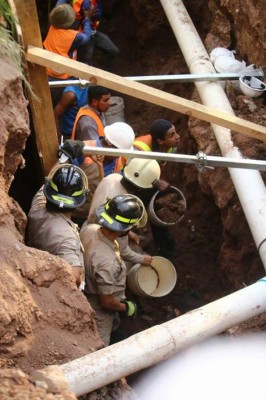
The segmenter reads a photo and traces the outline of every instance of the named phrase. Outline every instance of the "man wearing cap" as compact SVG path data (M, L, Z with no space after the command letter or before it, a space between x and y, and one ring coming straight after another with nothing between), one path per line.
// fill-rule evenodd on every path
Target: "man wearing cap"
M138 150L145 151L164 152L171 153L175 152L180 140L180 136L178 135L174 126L170 121L163 119L156 119L151 125L149 129L149 134L137 137L134 142L134 148Z
M31 246L58 256L65 260L72 268L72 272L78 286L80 285L84 266L83 257L83 248L81 244L78 230L76 225L72 222L71 217L75 208L82 206L85 202L88 190L88 184L86 176L80 168L67 164L59 165L52 169L44 186L42 186L33 199L30 211L28 215L27 236L27 244Z
M119 313L123 313L132 318L136 313L136 306L132 301L128 301L125 296L126 282L126 266L124 262L127 258L120 247L117 239L122 236L126 235L139 220L143 213L143 204L138 197L128 194L124 194L113 197L97 207L96 212L97 224L89 224L81 231L81 239L84 247L85 275L85 287L84 292L96 314L96 321L99 333L106 346L110 341L111 331L117 329L119 324ZM147 256L144 261L145 265L150 265L153 257Z
M170 121L163 119L156 119L151 125L149 129L149 134L137 137L134 142L134 149L142 151L148 151L170 153L174 153L180 141L180 137L177 133L174 125ZM150 224L156 246L161 256L170 257L173 253L175 244L173 239L169 232L167 227L159 227L150 222ZM145 205L147 206L151 198L152 192L146 193L146 197L142 199ZM159 161L162 173L167 162L164 161Z
M75 13L72 7L66 3L53 8L49 15L49 20L51 25L43 44L45 49L62 56L76 60L77 58L77 49L89 41L91 36L91 29L89 17L89 11L85 16L83 23L82 31L78 31L74 29L73 25L75 21ZM71 78L70 74L55 70L56 69L47 68L47 73L50 80L65 80ZM56 89L52 91L53 102L54 108L62 93L63 88Z

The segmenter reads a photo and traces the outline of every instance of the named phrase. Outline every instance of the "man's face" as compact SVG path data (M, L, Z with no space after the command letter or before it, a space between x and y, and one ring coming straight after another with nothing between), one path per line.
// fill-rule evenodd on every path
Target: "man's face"
M158 139L158 143L161 145L165 146L168 149L172 147L177 147L180 141L180 137L177 133L175 128L172 124L172 126L166 133L164 139Z
M99 112L103 112L103 113L109 110L110 106L110 102L111 94L106 94L108 95L103 95L100 100L95 100L95 107Z

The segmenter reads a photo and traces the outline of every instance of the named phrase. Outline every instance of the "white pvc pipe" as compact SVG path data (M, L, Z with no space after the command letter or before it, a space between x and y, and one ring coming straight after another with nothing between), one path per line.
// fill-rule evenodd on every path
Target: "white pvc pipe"
M68 382L70 389L78 396L86 394L128 375L153 365L188 347L220 333L231 327L266 311L266 278L262 278L258 282L221 299L183 315L161 325L155 326L118 343L60 366Z
M263 264L266 271L266 189L259 171L247 171L229 168L229 172L236 190L248 223ZM216 72L197 32L181 0L172 1L160 0L174 33L185 59L191 74L210 73ZM233 110L225 93L219 83L213 82L195 82L196 86L202 102L204 105L234 114ZM212 127L223 156L235 158L242 158L240 151L233 144L230 130L213 124Z

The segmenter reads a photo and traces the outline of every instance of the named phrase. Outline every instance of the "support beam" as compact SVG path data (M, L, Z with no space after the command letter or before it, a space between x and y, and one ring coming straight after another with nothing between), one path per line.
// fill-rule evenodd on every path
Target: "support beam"
M111 89L175 111L215 124L222 126L251 137L264 141L266 141L266 127L261 126L235 116L227 112L205 106L192 101L188 100L182 98L148 86L93 67L81 63L61 56L33 46L29 46L26 57L29 62L69 73L71 75Z
M264 80L264 75L263 70L261 68L244 73L245 72L234 73L221 73L191 74L169 75L163 75L141 76L126 76L125 78L129 80L145 83L147 84L152 83L173 83L194 82L198 82L205 81L212 82L230 80L239 80L239 77L244 76L253 76L259 79ZM81 81L76 79L71 80L61 80L48 82L50 87L63 87L72 85L77 86L81 85ZM85 85L91 86L91 83L89 81L85 81Z
M125 340L78 359L68 362L60 367L66 378L72 391L78 396L84 395L119 379L169 358L178 352L218 334L240 323L266 311L266 277L256 283L221 299L160 325L152 327Z
M39 65L34 65L29 63L27 67L25 64L25 69L31 90L27 90L31 111L39 156L44 174L47 175L57 160L56 153L58 146L58 140L57 136L50 90L47 77L46 68ZM22 0L12 0L12 11L14 12L20 26L23 43L25 49L30 44L42 48L42 42L35 1L31 0L24 1Z
M200 151L197 155L188 155L172 153L150 152L151 151L144 152L142 151L132 150L110 149L98 147L84 146L83 151L83 155L87 156L96 155L108 155L114 157L122 156L127 158L128 157L152 159L174 162L187 163L195 164L200 171L205 168L222 167L232 168L249 169L266 171L266 161L260 160L255 160L214 156L210 156ZM67 156L63 155L59 162L63 163L66 162Z

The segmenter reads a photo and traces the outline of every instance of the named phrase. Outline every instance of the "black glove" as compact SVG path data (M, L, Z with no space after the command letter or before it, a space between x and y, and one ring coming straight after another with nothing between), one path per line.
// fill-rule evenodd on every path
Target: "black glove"
M127 300L120 302L126 305L126 311L125 311L127 316L133 318L135 318L137 313L137 306L134 302L130 301L125 301Z
M83 141L78 140L74 140L68 139L70 140L66 140L59 151L59 153L58 155L62 154L62 153L69 157L71 161L74 159L79 157L83 155L82 151L85 145Z

